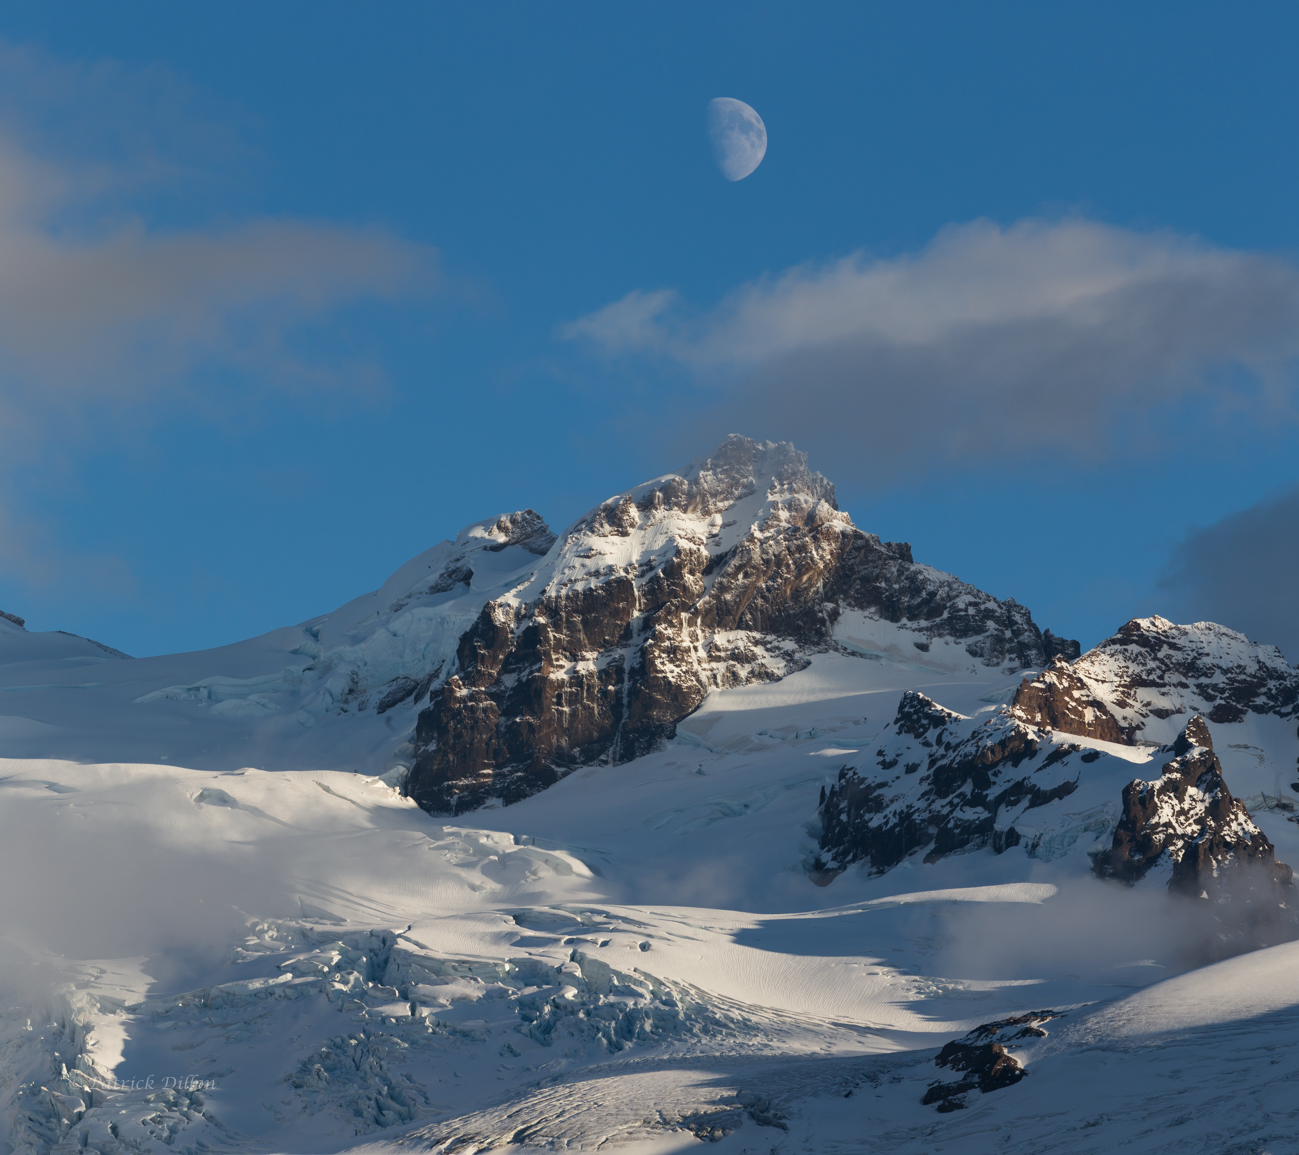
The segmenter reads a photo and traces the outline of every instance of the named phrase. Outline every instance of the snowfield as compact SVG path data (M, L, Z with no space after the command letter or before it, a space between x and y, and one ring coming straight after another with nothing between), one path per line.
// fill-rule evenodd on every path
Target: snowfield
M1171 898L1097 882L1086 855L1108 828L1087 829L1092 800L1079 798L1079 838L1051 860L985 849L927 865L910 861L876 879L851 870L824 888L808 881L819 790L871 746L910 687L970 716L995 709L1014 685L998 672L897 663L877 649L871 657L826 653L783 681L715 692L667 748L623 766L588 767L524 802L447 821L426 815L380 777L337 770L207 769L149 761L114 763L20 757L0 760L7 935L2 1056L6 1137L16 1150L454 1151L587 1149L686 1150L707 1139L723 1151L1290 1151L1295 1145L1295 947L1288 944L1185 973L1192 936ZM951 1114L922 1105L937 1048L981 1024L1043 1008L1065 1012L1018 1052L1030 1075ZM1294 739L1264 719L1216 728L1230 781L1240 795L1274 796ZM96 719L90 708L68 726L8 713L14 741L77 745ZM1283 859L1299 860L1299 832L1281 809L1256 812ZM1147 748L1096 743L1123 772L1140 774ZM84 649L53 660L78 671L129 668ZM78 699L112 712L119 697L84 692ZM4 702L41 702L37 689Z

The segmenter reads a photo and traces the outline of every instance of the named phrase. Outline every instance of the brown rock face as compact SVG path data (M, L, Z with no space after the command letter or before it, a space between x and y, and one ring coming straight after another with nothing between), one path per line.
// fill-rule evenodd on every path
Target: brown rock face
M790 446L733 437L687 470L604 502L565 533L526 592L489 602L460 642L454 667L419 717L407 792L429 811L460 813L496 798L508 803L543 788L573 768L599 760L624 762L654 749L714 689L776 679L805 666L808 652L835 648L833 626L845 608L909 627L923 648L934 638L959 638L974 661L1016 669L1045 663L1044 638L1024 606L1002 601L911 560L910 548L860 531L836 506L833 486Z
M622 581L579 592L567 600L544 602L521 624L518 612L497 602L489 603L457 647L457 673L433 694L431 706L419 715L415 739L424 752L407 790L426 809L459 814L495 797L508 804L552 784L563 772L603 755L626 712L624 669L614 662L584 661L580 655L604 653L627 632L633 603L631 582Z
M1132 883L1138 881L1162 860L1171 866L1169 889L1192 897L1283 904L1292 879L1291 867L1276 860L1273 846L1225 784L1207 725L1201 716L1194 717L1173 746L1174 759L1165 764L1160 778L1152 781L1135 780L1123 789L1121 818L1108 851L1095 860L1095 870L1100 876Z
M1090 652L1069 662L1058 656L1046 671L1022 682L1011 704L1015 715L1027 723L1093 739L1131 744L1153 732L1158 739L1167 736L1166 719L1204 714L1214 724L1240 722L1251 713L1273 713L1287 718L1299 711L1299 671L1289 665L1275 647L1256 645L1244 636L1210 622L1181 626L1158 617L1132 620Z
M1132 731L1123 729L1105 704L1095 694L1087 682L1075 673L1068 662L1056 657L1049 669L1031 679L1025 677L1017 690L1011 705L1013 715L1028 724L1093 739L1118 743L1131 743Z
M976 1090L986 1093L1012 1086L1027 1074L1016 1058L1010 1054L1003 1045L996 1043L973 1044L953 1041L944 1046L935 1060L936 1066L949 1068L964 1077L953 1083L934 1082L930 1085L921 1101L923 1105L934 1105L941 1114L966 1107L965 1096L970 1092Z

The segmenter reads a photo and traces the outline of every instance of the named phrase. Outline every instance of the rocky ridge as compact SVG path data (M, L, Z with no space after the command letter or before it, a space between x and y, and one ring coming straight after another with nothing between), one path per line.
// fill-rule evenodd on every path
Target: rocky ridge
M878 874L921 850L925 861L989 846L999 853L1014 845L1047 859L1088 833L1114 839L1098 849L1094 867L1100 876L1136 883L1157 864L1174 891L1213 898L1229 891L1274 909L1283 903L1291 868L1276 861L1271 843L1227 788L1208 725L1235 725L1257 715L1292 720L1299 711L1299 673L1277 651L1211 622L1182 626L1156 617L1133 620L1076 661L1055 657L1046 669L1023 678L1010 704L983 720L963 718L914 693L906 694L870 765L845 766L819 807L820 851L809 873L824 884L848 866L861 861ZM1094 795L1110 791L1113 801L1089 807L1073 801L1083 819L1070 821L1051 806L1089 783ZM1175 754L1156 780L1131 779L1121 748L1134 748L1129 761Z
M819 852L809 866L811 880L825 886L855 862L878 876L914 854L927 864L951 855L990 847L997 854L1016 847L1045 861L1067 852L1084 836L1097 841L1092 867L1099 876L1135 885L1150 874L1163 879L1174 893L1255 910L1252 942L1258 943L1261 925L1288 907L1292 869L1277 859L1271 842L1227 787L1207 722L1195 715L1170 746L1154 750L1154 757L1171 756L1156 779L1131 778L1131 761L1143 762L1150 748L1126 758L1112 751L1067 741L1059 727L1039 727L1023 720L1023 704L999 707L984 719L964 717L915 692L907 692L868 765L844 766L829 791L823 789L819 811ZM1055 718L1092 729L1091 739L1108 744L1104 719L1090 716L1096 709L1063 677L1024 681L1037 694L1060 693Z
M835 626L847 611L894 625L920 654L940 639L958 641L968 660L1008 671L1040 667L1056 655L1077 656L1077 645L1039 630L1027 610L1010 599L1004 602L912 559L910 547L863 532L837 506L833 487L791 446L734 436L678 474L667 475L605 501L559 536L533 574L484 603L444 668L430 672L428 707L419 714L407 791L429 811L457 813L494 801L510 803L544 788L577 766L599 762L622 763L656 748L711 690L780 678L806 664L808 654L839 648ZM407 672L412 696L424 693L424 682Z
M215 713L235 717L257 717L291 709L305 728L321 717L387 713L400 705L421 701L454 658L459 638L469 629L495 586L521 576L524 580L554 543L554 535L537 512L525 510L476 522L464 528L453 541L442 542L405 563L378 589L300 627L297 639L287 651L298 660L271 675L251 679L214 675L189 684L168 686L136 698L137 705L172 700L204 703Z
M1017 719L1004 705L983 720L964 717L942 707L918 691L904 693L893 722L886 728L870 768L844 767L820 803L820 852L809 872L823 886L849 866L861 861L874 876L921 852L926 864L955 853L991 847L998 853L1024 843L1026 851L1050 858L1057 847L1031 824L1031 812L1074 793L1085 764L1104 756L1074 744L1055 744L1046 733Z
M1216 724L1238 723L1252 713L1290 718L1299 713L1299 670L1289 665L1276 647L1256 644L1243 635L1213 623L1178 625L1158 616L1130 621L1117 632L1074 662L1057 659L1037 677L1023 680L1012 705L1021 720L1081 736L1131 744L1142 740L1169 741L1181 727L1177 720L1199 714Z

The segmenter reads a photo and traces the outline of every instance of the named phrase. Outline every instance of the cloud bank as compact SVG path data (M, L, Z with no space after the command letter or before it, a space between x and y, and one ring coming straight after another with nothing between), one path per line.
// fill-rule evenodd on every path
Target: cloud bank
M646 358L685 368L705 387L715 424L774 431L808 447L838 470L887 474L925 463L995 464L999 459L1106 452L1125 429L1149 436L1159 407L1191 400L1291 415L1289 364L1299 351L1299 268L1280 257L1225 249L1171 233L1143 233L1083 220L1029 221L1005 229L987 221L948 227L919 253L883 260L858 253L828 264L799 266L739 287L709 311L691 311L674 290L637 291L565 326L560 334L614 357Z
M1231 515L1206 528L1193 531L1177 549L1161 583L1161 591L1169 598L1171 612L1181 620L1212 620L1242 632L1258 642L1277 645L1292 664L1299 660L1299 597L1294 576L1299 572L1299 486L1278 496Z

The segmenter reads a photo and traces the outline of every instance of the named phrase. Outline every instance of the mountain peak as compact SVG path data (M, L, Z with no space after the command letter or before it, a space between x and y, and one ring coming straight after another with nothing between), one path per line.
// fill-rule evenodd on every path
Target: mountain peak
M1209 621L1180 625L1158 616L1134 619L1072 665L1073 673L1087 682L1093 694L1106 702L1129 737L1140 731L1157 741L1169 741L1177 734L1170 719L1201 713L1215 725L1242 721L1249 713L1278 713L1287 717L1299 709L1299 671L1288 664L1276 646L1256 644L1244 635Z
M1178 736L1173 747L1175 756L1182 757L1197 747L1211 751L1213 750L1213 742L1211 734L1202 715L1196 714L1187 724Z
M374 746L407 771L407 793L430 811L454 813L529 796L581 766L629 761L673 738L677 725L714 691L783 679L825 654L898 664L898 671L961 672L1039 670L1053 657L1077 654L1077 644L1041 631L1025 607L990 595L912 559L910 547L860 530L837 506L833 487L793 445L733 435L687 466L607 499L556 537L531 508L482 520L403 564L380 588L286 634L277 653L292 655L279 671L232 677L223 671L142 694L138 702L211 702L213 714L250 718L289 715L306 729L327 716L385 715L384 731L398 734L396 708L419 711L409 740Z
M838 508L833 484L821 474L808 468L806 453L798 450L789 442L756 441L738 434L730 434L712 451L693 460L679 475L682 479L695 484L700 492L710 494L719 508L760 489L764 496L786 496L798 493Z
M1125 646L1137 648L1152 653L1177 650L1194 651L1204 660L1231 663L1240 663L1286 671L1294 670L1275 645L1256 643L1244 634L1213 622L1203 621L1182 625L1157 615L1145 618L1134 618L1123 625L1114 636L1102 642L1098 648L1113 649Z
M463 632L449 661L426 682L411 670L400 687L430 704L418 717L408 791L422 806L434 812L461 813L496 799L508 803L537 792L582 764L629 761L657 747L714 690L779 679L808 665L815 652L867 653L867 635L911 656L922 654L967 668L1037 669L1058 652L1077 653L1077 645L1052 636L1049 648L1024 606L1003 601L912 560L910 548L863 532L836 505L834 488L793 445L733 435L688 466L611 497L569 527L541 565L512 573L506 584L485 591L477 617ZM459 568L450 577L470 588Z
M635 511L652 516L661 511L702 518L722 514L746 499L754 499L755 512L768 501L780 502L802 497L803 512L823 502L828 512L838 512L834 485L821 474L809 469L806 454L787 442L758 441L732 433L715 450L696 458L678 472L662 475L608 499L578 522L573 529L580 532L610 526L619 532L618 525L636 517Z

